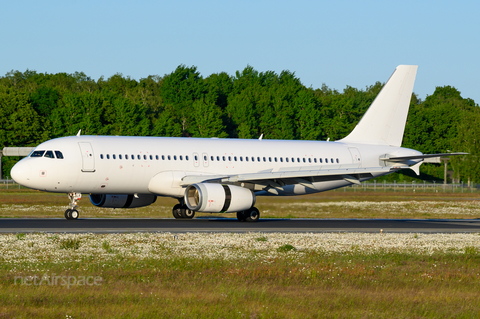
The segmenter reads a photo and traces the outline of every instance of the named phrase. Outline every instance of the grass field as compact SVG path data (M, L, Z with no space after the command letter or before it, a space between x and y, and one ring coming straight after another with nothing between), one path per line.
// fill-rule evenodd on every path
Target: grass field
M480 311L480 234L388 234L330 233L310 234L250 232L245 234L219 233L51 234L0 234L0 318L149 318L156 317L185 318L479 318ZM284 217L347 218L479 218L478 194L363 192L332 191L311 196L282 198L258 198L257 204L264 218ZM0 214L1 218L24 217L62 217L68 200L65 194L51 194L17 189L0 191ZM149 207L128 210L95 208L85 196L81 203L81 217L106 217L171 218L171 208L177 201L161 198Z
M163 317L194 318L413 318L477 318L480 313L480 236L476 234L294 234L201 234L139 233L133 234L20 234L0 235L1 250L0 265L0 314L2 318L140 318ZM90 278L90 282L81 279Z

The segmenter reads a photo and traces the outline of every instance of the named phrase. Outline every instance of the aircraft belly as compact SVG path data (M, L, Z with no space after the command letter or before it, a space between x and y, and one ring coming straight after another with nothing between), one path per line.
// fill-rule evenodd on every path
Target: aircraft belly
M353 184L344 180L334 180L336 181L315 182L311 184L316 188L307 187L300 184L293 184L284 186L280 188L274 188L278 193L278 195L283 196L295 196L300 195L311 194L321 192L338 188L346 186ZM272 193L274 192L264 193L266 194L262 193L256 194L260 196L265 195L276 195Z

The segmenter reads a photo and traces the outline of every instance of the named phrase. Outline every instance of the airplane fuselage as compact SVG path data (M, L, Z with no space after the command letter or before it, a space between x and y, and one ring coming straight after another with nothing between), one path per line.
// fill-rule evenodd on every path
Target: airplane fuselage
M182 177L189 175L223 175L228 176L251 173L305 170L311 171L332 170L380 168L386 166L379 161L381 154L417 155L422 153L409 149L378 145L349 144L338 142L305 141L182 138L146 137L89 136L74 136L50 140L39 145L34 151L44 151L61 152L63 158L42 156L25 158L17 166L16 180L23 185L45 191L66 193L71 192L105 194L151 194L178 197L183 197L184 189L178 185ZM149 185L153 177L162 172L173 172L172 181L164 180L174 185L164 185L165 192L154 192ZM300 185L293 185L282 190L280 195L296 195L314 192L316 190ZM346 180L318 183L317 192L352 184ZM384 175L391 172L391 167L385 167ZM382 175L377 173L366 179Z

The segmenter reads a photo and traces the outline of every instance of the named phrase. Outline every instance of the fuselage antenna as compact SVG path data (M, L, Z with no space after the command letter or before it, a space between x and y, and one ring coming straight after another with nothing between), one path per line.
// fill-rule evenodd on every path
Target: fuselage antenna
M80 129L77 134L76 136L79 137L81 132L81 129Z

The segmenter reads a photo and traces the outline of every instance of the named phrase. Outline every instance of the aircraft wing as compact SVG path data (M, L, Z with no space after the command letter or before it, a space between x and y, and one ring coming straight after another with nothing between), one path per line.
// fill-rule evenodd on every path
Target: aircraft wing
M273 187L279 187L292 184L299 184L310 188L315 189L313 182L317 182L339 180L344 180L356 184L360 184L360 180L366 178L370 178L375 175L381 175L391 172L392 168L388 167L360 168L315 169L311 167L300 168L294 171L266 171L235 175L188 175L182 178L181 186L187 186L191 184L204 182L237 183L250 183L263 185Z

